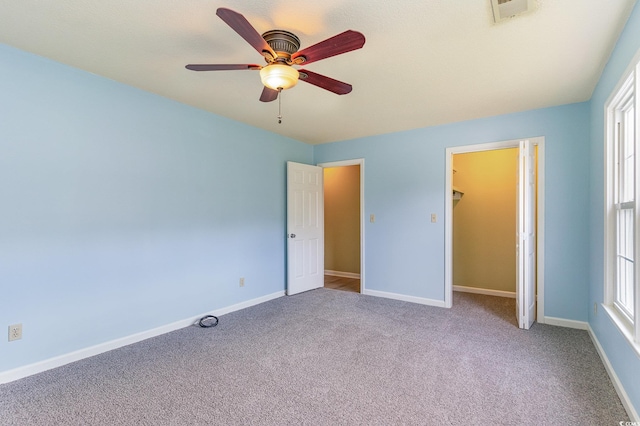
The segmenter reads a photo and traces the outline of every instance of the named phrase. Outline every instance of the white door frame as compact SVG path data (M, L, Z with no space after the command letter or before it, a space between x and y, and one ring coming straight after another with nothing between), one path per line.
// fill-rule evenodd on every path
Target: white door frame
M317 166L325 168L359 165L360 167L360 293L365 294L365 207L364 192L365 180L364 169L365 161L363 157L359 159L345 160L332 162L318 163Z
M544 309L544 215L545 196L545 137L534 137L532 138L524 138L498 142L452 147L446 149L445 172L445 269L444 302L446 308L452 308L453 290L452 276L453 262L453 201L452 197L453 155L465 153L495 150L509 148L519 148L520 140L529 139L533 144L538 146L537 191L537 203L536 207L537 223L537 267L536 271L537 281L537 315L536 322L545 324Z

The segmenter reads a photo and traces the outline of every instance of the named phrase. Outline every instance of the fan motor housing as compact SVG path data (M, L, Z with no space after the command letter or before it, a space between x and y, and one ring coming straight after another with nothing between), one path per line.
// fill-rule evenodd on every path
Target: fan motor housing
M262 34L262 37L273 50L277 53L279 57L282 56L288 59L291 55L299 50L300 46L300 39L293 33L283 30L271 30Z

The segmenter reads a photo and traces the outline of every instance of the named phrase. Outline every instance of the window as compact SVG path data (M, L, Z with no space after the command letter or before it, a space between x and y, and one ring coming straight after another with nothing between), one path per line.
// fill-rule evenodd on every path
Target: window
M640 54L639 54L606 105L606 133L605 137L606 145L605 165L606 175L606 246L605 250L606 262L605 306L616 323L631 342L635 343L634 347L640 351L640 271L636 264L635 260L640 252L639 219L637 204L639 189L635 179L640 170L637 152L640 148L639 114L638 89L638 77L640 73Z

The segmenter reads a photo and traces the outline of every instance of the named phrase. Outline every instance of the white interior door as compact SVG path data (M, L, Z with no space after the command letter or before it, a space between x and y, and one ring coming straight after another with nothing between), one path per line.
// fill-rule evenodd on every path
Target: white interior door
M287 161L287 296L324 286L324 214L323 169L319 167Z
M518 223L517 234L517 272L516 295L516 314L520 328L529 329L535 320L536 308L536 269L535 208L535 156L534 145L528 140L520 141L519 167L517 219Z

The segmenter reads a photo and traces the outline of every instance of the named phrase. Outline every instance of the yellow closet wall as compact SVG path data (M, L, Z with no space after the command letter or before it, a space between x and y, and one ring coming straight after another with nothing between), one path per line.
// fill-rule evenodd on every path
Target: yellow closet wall
M354 273L360 275L360 165L324 168L324 191L325 245L325 270Z
M516 274L516 187L518 180L518 148L507 149L460 154L454 155L453 166L456 171L453 177L453 184L465 192L462 199L454 202L453 213L453 285L503 291L515 292Z

